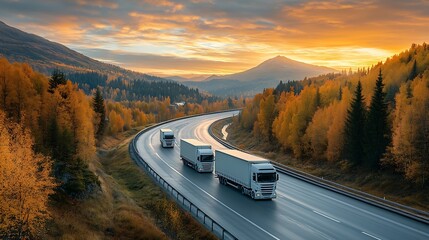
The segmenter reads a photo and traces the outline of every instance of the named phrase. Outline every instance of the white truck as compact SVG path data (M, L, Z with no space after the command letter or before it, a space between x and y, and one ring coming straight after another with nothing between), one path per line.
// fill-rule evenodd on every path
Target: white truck
M174 147L174 142L175 138L174 133L171 129L166 129L165 127L164 129L160 129L160 138L161 146L164 147Z
M272 165L269 160L236 150L215 150L216 160L215 173L219 179L219 182L224 185L230 185L242 191L242 194L248 195L254 199L269 199L276 198L276 183L278 180L278 175L275 168Z
M193 168L199 172L212 172L213 170L214 156L213 151L210 144L204 143L195 139L181 139L180 144L180 156L184 164L189 166Z

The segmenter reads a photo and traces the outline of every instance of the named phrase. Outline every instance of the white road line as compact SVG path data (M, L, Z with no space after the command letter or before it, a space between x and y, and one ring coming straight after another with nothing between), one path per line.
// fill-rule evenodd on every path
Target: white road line
M411 231L414 231L422 235L427 236L429 237L429 234L426 232L424 232L415 228L411 227L395 221L393 221L388 218L384 217L380 215L375 214L370 211L366 210L362 208L357 207L353 205L337 199L329 196L322 193L315 193L318 194L320 196L322 196L331 200L337 202L354 209L362 212L368 215L370 215L377 218L382 219L382 220L390 223L407 229Z
M149 143L150 147L154 150L155 153L160 159L162 161L169 167L174 171L185 179L190 183L200 190L206 194L211 198L226 208L240 217L257 228L270 236L275 239L279 240L281 239L275 236L245 217L226 205L206 191L194 183L189 179L187 178L182 174L165 161L156 153L154 148L151 143Z
M365 235L366 235L372 238L379 240L381 240L381 238L376 237L368 233L364 232L361 233Z
M342 223L340 221L336 219L326 215L322 213L315 210L313 210L313 212L324 217L329 219L338 223Z

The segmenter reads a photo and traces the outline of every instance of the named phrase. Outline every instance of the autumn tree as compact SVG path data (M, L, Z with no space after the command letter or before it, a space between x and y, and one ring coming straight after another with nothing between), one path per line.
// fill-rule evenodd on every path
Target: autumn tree
M292 116L291 121L289 124L290 130L290 134L288 138L289 143L296 157L301 157L305 155L305 150L303 142L303 138L305 131L313 116L317 109L317 105L319 100L317 92L317 88L313 86L305 86L296 100L297 101L290 103L296 106L293 106L294 112Z
M267 140L271 141L272 139L272 125L276 115L275 102L275 97L273 94L273 89L266 89L263 94L263 97L260 102L259 111L257 115L257 122L254 124L258 124L258 128L262 136Z
M326 159L326 151L328 144L327 133L332 123L333 117L334 112L333 111L335 105L334 104L326 108L318 109L314 115L312 120L308 126L305 133L304 138L304 142L310 153L309 155L314 159Z
M365 136L364 132L365 126L366 110L364 102L364 98L362 94L362 86L359 80L349 109L347 115L344 131L344 157L350 161L355 164L361 164L363 160L364 154L364 148Z
M383 87L384 87L381 69L380 69L379 73L374 90L369 108L368 115L366 119L365 130L366 135L365 138L365 164L369 167L373 169L378 168L380 159L385 152L388 145L390 141L390 127L388 121L388 105L385 99L386 95L383 91Z
M105 119L106 117L105 106L103 97L99 88L98 87L96 91L94 94L93 101L92 103L94 111L96 115L97 128L96 133L97 136L101 136L103 134L105 127Z
M35 237L42 231L45 221L49 218L48 209L48 201L49 195L53 194L56 185L53 178L50 176L52 163L49 158L33 152L33 142L29 131L25 129L20 125L12 122L6 119L4 112L0 111L0 207L0 238L11 239L27 239L31 237Z
M100 185L95 175L88 169L87 162L91 160L95 154L95 144L93 118L94 120L94 112L87 97L82 91L77 89L77 85L72 84L69 80L65 82L67 83L58 85L50 95L52 99L52 113L51 117L53 125L50 132L54 162L55 171L55 175L61 182L60 190L72 197L81 198L90 194Z
M124 125L125 124L123 119L120 114L116 113L116 111L112 110L111 110L109 114L109 129L110 133L114 134L119 132L123 131Z
M52 73L52 74L49 80L49 92L52 93L53 93L55 88L57 88L58 85L62 85L66 84L67 79L64 73L57 69L55 69Z
M336 161L340 160L343 150L344 146L344 130L350 98L351 93L347 87L344 87L344 90L341 90L341 99L338 103L334 103L332 107L333 117L332 122L327 133L328 145L326 154L328 161Z
M292 90L286 93L282 93L278 102L276 106L279 112L278 116L275 119L273 123L273 132L278 142L286 149L290 149L291 147L290 136L292 131L291 126L292 119L297 109L296 105L297 97L292 88Z
M429 71L422 78L418 78L411 82L408 82L402 85L399 92L396 97L396 106L394 114L393 131L392 145L389 149L389 156L383 161L386 163L394 164L399 172L403 173L406 178L422 185L424 185L429 177L429 87ZM408 93L412 90L412 94Z

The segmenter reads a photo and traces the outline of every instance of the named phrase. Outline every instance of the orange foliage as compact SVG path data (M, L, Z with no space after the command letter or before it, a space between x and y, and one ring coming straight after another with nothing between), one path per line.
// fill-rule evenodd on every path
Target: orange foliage
M33 141L29 131L25 130L23 126L12 122L6 119L4 112L0 111L0 185L0 238L10 238L23 239L31 235L36 236L38 232L49 217L48 210L48 198L54 191L55 184L54 179L50 176L52 163L48 158L33 152Z
M397 103L394 116L392 146L390 149L390 158L386 158L385 162L394 164L400 172L404 173L405 177L419 183L424 184L429 177L429 117L429 73L427 70L423 77L415 80L411 83L409 82L402 85L400 89L400 93L395 97Z

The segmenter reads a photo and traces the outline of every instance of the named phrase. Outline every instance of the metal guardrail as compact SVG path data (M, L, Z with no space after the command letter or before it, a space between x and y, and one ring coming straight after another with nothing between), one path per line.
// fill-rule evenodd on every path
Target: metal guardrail
M333 191L369 204L394 212L415 220L428 224L429 224L429 212L424 211L417 209L391 201L354 189L328 180L291 168L279 163L272 161L270 161L278 171L288 175L299 179L320 187ZM212 126L217 122L223 120L222 119L212 123L209 127L209 133L213 138L226 147L230 149L234 149L246 152L248 152L235 146L220 138L214 134L212 130Z
M209 230L218 237L223 240L229 239L236 240L238 239L221 225L208 215L196 205L193 203L159 175L153 169L138 153L137 146L137 139L144 133L163 124L182 119L198 116L214 114L219 113L232 111L236 111L237 109L229 110L214 112L206 114L200 114L189 116L179 118L166 121L150 126L137 133L129 145L129 150L131 158L149 174L155 182L159 184L170 196L173 199L185 210L189 212L189 213Z

